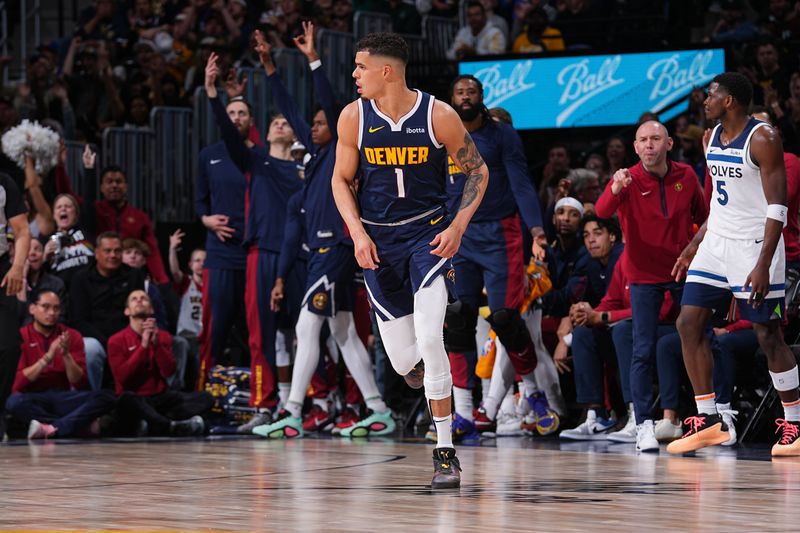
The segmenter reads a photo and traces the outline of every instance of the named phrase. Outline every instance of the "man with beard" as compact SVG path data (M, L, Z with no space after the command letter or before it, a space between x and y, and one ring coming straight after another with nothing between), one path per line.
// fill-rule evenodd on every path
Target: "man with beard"
M218 97L215 84L218 73L217 55L212 53L206 66L205 87L227 151L237 169L246 175L249 186L245 207L246 227L243 245L248 248L245 287L245 304L248 324L251 364L251 389L250 406L259 409L259 415L240 430L249 433L252 428L270 422L269 410L278 405L277 368L275 344L277 332L277 314L270 308L270 293L278 274L278 262L284 234L286 206L290 197L302 189L302 181L290 152L294 139L294 132L283 114L274 116L270 122L267 137L268 149L247 138L251 115L245 120L232 114L232 107L243 106L243 102L228 104L227 113ZM301 283L296 274L291 280L297 292ZM289 366L289 361L281 361L283 369ZM281 381L287 382L288 368Z
M630 374L631 397L636 421L635 448L639 451L658 451L651 408L654 402L653 377L655 371L659 316L665 292L670 291L673 301L680 301L684 285L674 280L670 268L682 250L692 239L694 224L700 225L705 221L708 211L697 176L690 166L669 160L667 155L674 145L665 127L657 121L648 121L639 126L634 143L634 148L641 161L629 169L624 168L616 171L596 206L597 216L607 218L618 212L626 240L625 269L629 280L633 327L633 349Z
M247 252L243 245L245 233L245 201L248 185L246 178L233 161L223 140L200 150L195 192L195 209L207 231L205 248L207 253L203 273L202 326L200 337L200 367L198 383L199 389L204 385L207 371L222 356L234 325L244 317L245 274L247 259ZM233 98L228 104L226 110L242 138L248 138L251 129L252 115L249 104L240 98Z
M108 344L109 361L114 378L116 392L120 397L118 405L124 419L131 421L142 419L148 424L148 434L181 436L202 434L205 427L202 415L208 413L215 400L206 392L180 392L168 389L167 378L175 373L176 363L172 353L172 336L157 327L150 298L144 290L134 290L127 297L124 313L128 319L129 325L110 337Z
M525 291L523 238L520 229L520 214L533 239L533 254L539 260L544 259L545 238L537 196L530 180L521 140L511 126L493 120L483 103L483 87L478 79L468 74L456 78L451 86L451 103L484 158L491 176L486 195L462 237L461 247L452 262L456 272L456 291L459 301L448 306L446 318L447 328L447 346L453 375L456 418L452 429L457 438L479 430L489 430L494 428L498 405L490 404L479 409L473 422L472 390L477 359L476 326L482 291L486 289L490 311L489 322L503 344L514 367L525 383L525 396L536 402L540 397L533 375L536 364L536 356L530 335L519 312ZM447 186L449 210L455 212L462 198L466 176L450 157Z

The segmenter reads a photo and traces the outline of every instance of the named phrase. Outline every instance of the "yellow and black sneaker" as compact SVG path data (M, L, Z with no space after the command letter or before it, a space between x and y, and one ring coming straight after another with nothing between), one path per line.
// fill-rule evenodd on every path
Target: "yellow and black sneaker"
M454 448L434 448L433 453L434 474L431 484L431 489L451 489L460 487L460 477L461 467Z
M689 417L684 420L684 424L687 428L686 432L681 438L670 443L667 447L667 452L675 454L681 454L691 452L708 446L721 444L730 440L730 434L727 426L719 413L713 414L698 414L697 416Z
M800 456L800 422L789 421L782 419L777 419L776 422L778 428L776 432L782 432L781 439L772 447L771 456Z

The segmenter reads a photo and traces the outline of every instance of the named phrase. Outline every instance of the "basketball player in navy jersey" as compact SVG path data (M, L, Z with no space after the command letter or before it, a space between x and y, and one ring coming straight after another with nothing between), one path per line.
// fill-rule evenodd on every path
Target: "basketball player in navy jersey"
M738 303L742 319L751 321L761 347L766 355L771 378L784 406L785 418L777 421L782 436L772 449L772 456L800 455L800 401L798 397L798 367L792 352L784 341L781 328L784 305L785 258L782 230L787 221L787 186L782 145L778 132L766 123L751 118L747 113L752 97L752 85L744 75L724 72L713 79L704 103L707 119L720 122L710 134L706 155L714 192L707 221L677 260L673 270L677 280L685 274L687 278L677 325L681 339L686 368L694 389L698 415L686 419L687 430L684 436L668 445L667 452L684 453L729 440L728 428L716 410L712 376L713 362L708 337L703 333L713 310L726 306L732 292Z
M452 377L443 339L444 318L454 278L451 260L458 250L463 235L486 190L489 171L457 114L450 106L421 91L409 89L404 78L409 46L397 33L370 34L357 43L353 75L361 98L345 107L338 122L339 141L332 181L335 202L351 234L357 261L364 270L366 285L385 348L395 370L413 387L423 386L437 432L437 446L433 453L434 471L432 489L460 487L460 465L451 441L451 399ZM459 212L447 213L446 168L448 153L466 176ZM354 178L361 171L356 194Z

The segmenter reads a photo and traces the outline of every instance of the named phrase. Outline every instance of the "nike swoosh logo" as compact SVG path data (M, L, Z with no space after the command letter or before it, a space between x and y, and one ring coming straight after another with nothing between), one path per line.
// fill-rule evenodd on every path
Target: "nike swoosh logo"
M223 160L219 159L211 159L210 162L211 165L214 165L219 163Z
M330 251L330 247L325 247L323 248L319 248L318 252L321 254L328 253L326 252Z
M652 192L648 190L649 191L644 191L640 194L643 196L646 196L650 194Z
M134 351L136 348L136 346L131 346L129 347L128 348L129 351Z
M755 240L755 243L758 244L762 243L764 239L759 239L761 240Z
M368 131L370 132L368 133L374 133L380 130L386 126L384 125L381 126L376 128L370 127Z
M593 433L597 434L606 432L607 430L607 428L594 428L593 431Z
M443 215L433 220L431 220L430 223L431 225L435 225L436 224L444 218L444 216Z
M264 165L268 165L270 164L269 161L265 161L264 164Z

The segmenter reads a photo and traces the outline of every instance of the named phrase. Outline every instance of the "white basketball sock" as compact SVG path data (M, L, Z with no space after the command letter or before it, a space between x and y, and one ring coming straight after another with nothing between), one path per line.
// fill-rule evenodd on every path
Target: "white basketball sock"
M320 333L325 317L313 314L304 307L300 312L296 327L297 337L297 347L290 392L287 402L287 410L290 401L302 407L309 384L318 364L320 355L319 344Z
M442 417L443 418L432 417L437 433L437 443L436 448L453 448L452 435L452 416Z

